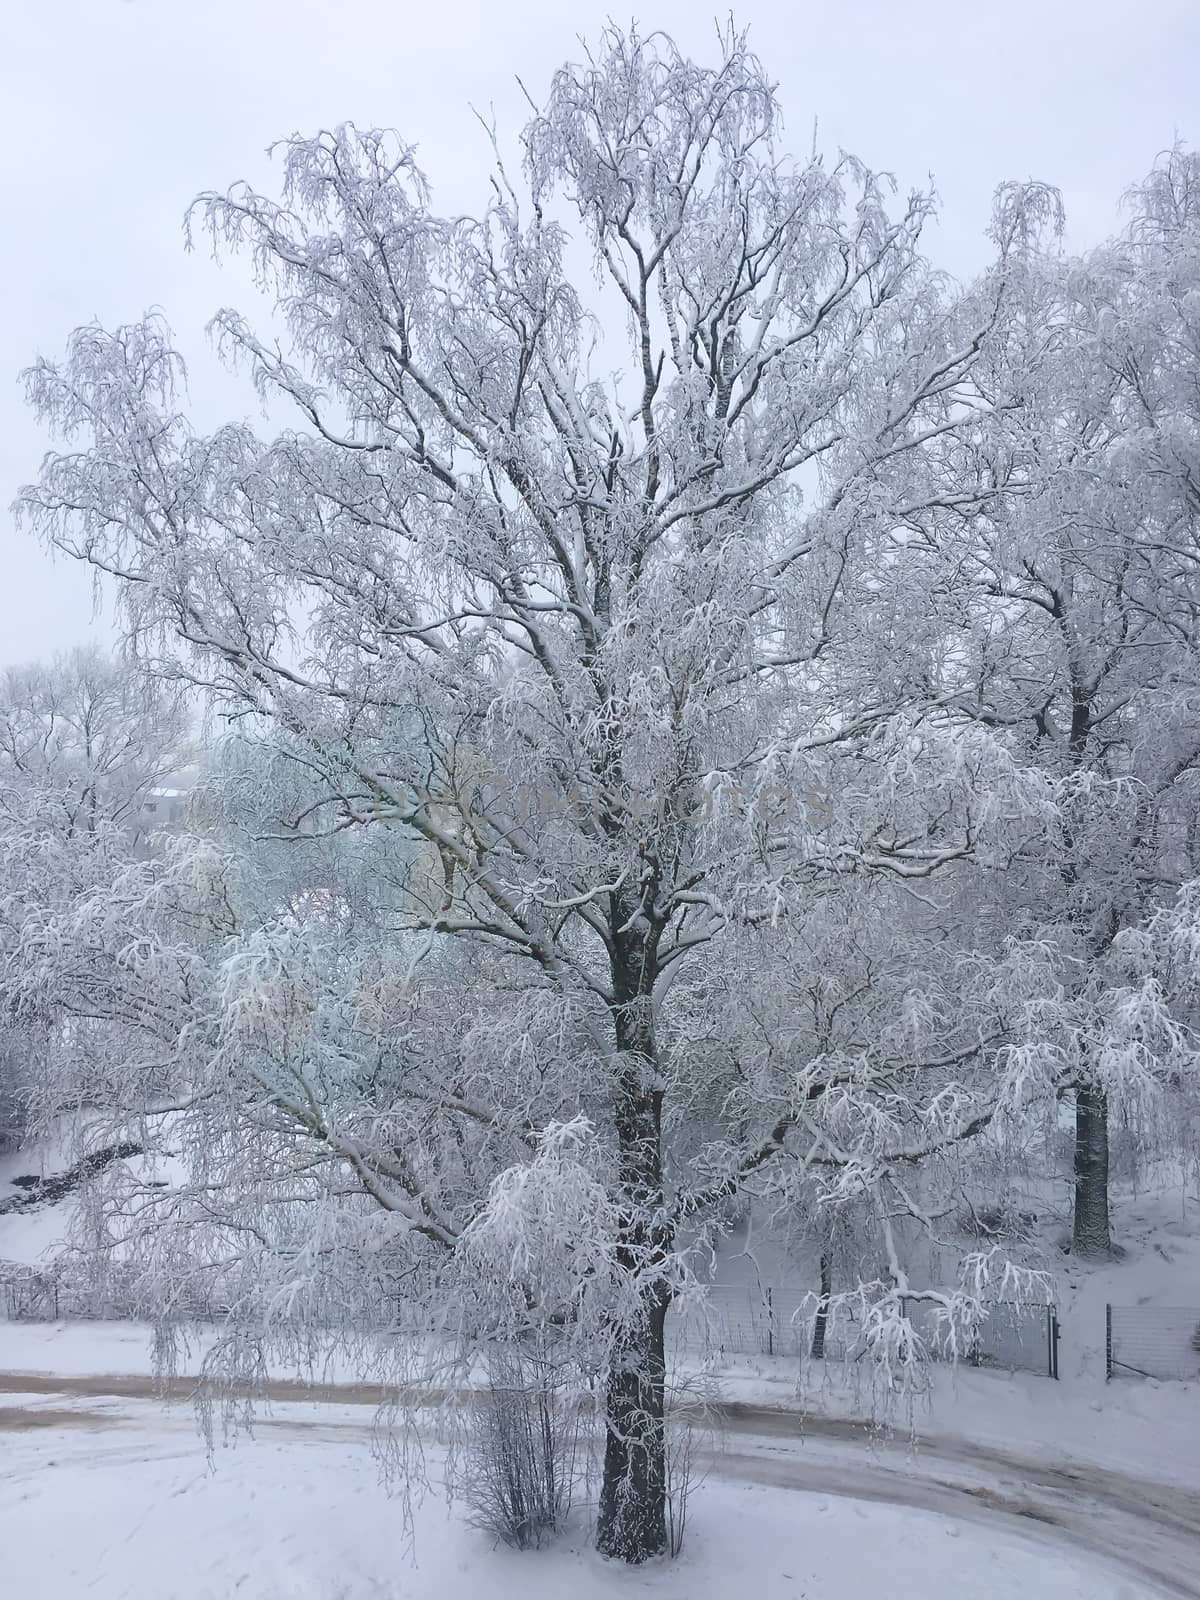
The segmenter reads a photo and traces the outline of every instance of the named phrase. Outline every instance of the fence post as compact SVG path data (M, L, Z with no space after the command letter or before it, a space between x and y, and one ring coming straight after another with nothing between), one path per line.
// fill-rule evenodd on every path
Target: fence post
M1056 1381L1059 1377L1059 1352L1060 1326L1055 1306L1047 1307L1049 1358L1049 1376Z
M1113 1366L1112 1345L1112 1306L1110 1302L1106 1306L1106 1381L1111 1379Z
M767 1314L767 1324L768 1356L774 1356L774 1334L772 1289L768 1286L765 1291Z

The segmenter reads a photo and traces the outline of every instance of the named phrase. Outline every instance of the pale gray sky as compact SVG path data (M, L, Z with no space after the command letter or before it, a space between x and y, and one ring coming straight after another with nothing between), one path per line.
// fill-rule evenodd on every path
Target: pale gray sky
M0 190L5 227L0 267L0 664L66 647L107 622L92 623L89 576L13 533L4 507L35 471L47 442L23 406L16 374L37 353L56 356L76 323L129 321L154 304L164 309L192 366L192 395L202 423L254 412L253 397L219 371L208 354L202 328L218 305L246 300L242 277L182 248L181 217L195 192L243 177L271 182L263 151L272 138L345 120L396 127L414 142L444 210L472 209L484 193L488 153L467 105L494 106L502 127L524 120L515 74L539 97L555 67L623 7L609 0L92 0L7 1L0 22ZM780 86L793 147L807 149L815 116L823 149L846 147L910 185L934 176L944 217L931 243L939 263L964 276L982 264L990 194L1003 179L1044 178L1065 192L1072 242L1086 245L1112 230L1121 193L1173 139L1200 143L1200 0L741 0L734 13ZM635 10L643 30L663 28L697 57L712 56L716 4L647 0Z

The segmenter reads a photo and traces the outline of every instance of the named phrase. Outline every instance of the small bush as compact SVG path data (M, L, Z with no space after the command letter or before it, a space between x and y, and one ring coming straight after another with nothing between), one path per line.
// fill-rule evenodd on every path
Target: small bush
M706 1377L693 1375L677 1376L668 1389L665 1420L666 1434L666 1477L668 1554L674 1560L680 1553L684 1545L691 1494L706 1477L706 1463L717 1447L717 1407L720 1397L717 1387Z
M568 1514L582 1467L581 1420L577 1406L554 1369L521 1353L505 1352L489 1361L489 1384L474 1403L468 1436L458 1463L454 1492L467 1505L470 1522L512 1548L539 1548L560 1530Z
M959 1219L959 1224L963 1232L980 1241L991 1243L1003 1239L1029 1243L1035 1236L1039 1220L1037 1212L1019 1207L1005 1199L994 1202L986 1202L976 1206L969 1203Z

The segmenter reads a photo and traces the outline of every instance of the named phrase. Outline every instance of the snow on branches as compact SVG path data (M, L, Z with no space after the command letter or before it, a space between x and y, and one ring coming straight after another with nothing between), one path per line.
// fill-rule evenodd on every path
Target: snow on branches
M665 1318L691 1275L697 1230L751 1203L787 1231L825 1239L839 1210L869 1230L882 1264L857 1289L884 1366L905 1366L902 1303L927 1293L955 1343L983 1287L911 1288L902 1238L938 1235L961 1193L964 1152L1065 1091L1077 1095L1096 1162L1107 1094L1136 1093L1187 1055L1183 1025L1158 987L1118 976L1117 945L1193 875L1194 667L1195 218L1182 154L1150 180L1127 238L1080 263L1057 254L1058 200L1045 186L1006 186L997 201L994 266L967 292L952 291L920 252L931 196L904 196L856 160L787 157L773 88L742 37L729 30L714 68L686 61L666 38L608 29L593 53L558 72L511 165L495 141L492 184L475 216L442 217L407 142L349 124L282 143L280 199L240 185L198 199L190 223L221 251L246 251L276 310L270 330L220 311L218 344L296 424L265 439L242 423L199 435L180 405L183 361L162 318L75 333L63 363L38 362L26 376L32 406L71 448L50 456L19 510L36 535L115 579L131 655L251 729L265 784L227 771L176 848L111 876L21 934L65 1017L93 1011L153 1042L171 1087L155 1105L135 1072L115 1076L105 1102L118 1118L161 1118L188 1176L133 1214L121 1237L154 1242L166 1286L198 1238L242 1323L291 1315L321 1274L418 1322L428 1307L480 1339L551 1324L605 1377L606 1441L599 1547L633 1561L665 1549Z

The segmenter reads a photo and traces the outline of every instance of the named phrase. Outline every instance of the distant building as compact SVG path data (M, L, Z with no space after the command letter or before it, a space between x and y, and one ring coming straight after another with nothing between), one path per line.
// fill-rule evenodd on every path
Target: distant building
M141 808L147 827L152 829L168 826L178 821L187 805L188 790L176 788L155 788L149 792Z
M146 833L173 826L182 819L198 777L197 769L189 767L167 775L164 782L148 791L141 807L141 824Z

